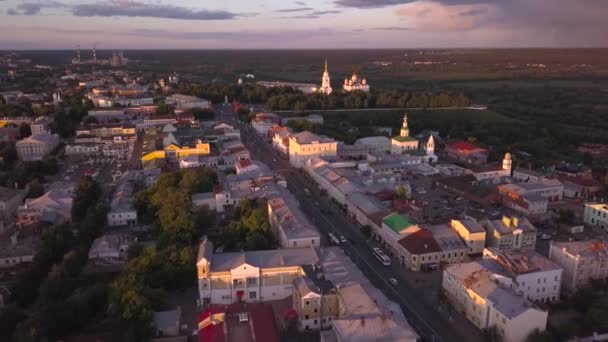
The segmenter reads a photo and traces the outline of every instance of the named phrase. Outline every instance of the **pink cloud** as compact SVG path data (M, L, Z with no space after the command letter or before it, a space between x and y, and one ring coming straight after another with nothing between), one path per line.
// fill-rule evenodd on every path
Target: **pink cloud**
M495 11L495 8L489 5L456 5L446 6L435 2L425 1L418 1L400 7L395 13L408 23L412 23L415 28L422 31L443 31L470 30L474 28L478 25L481 17L476 14L487 14Z

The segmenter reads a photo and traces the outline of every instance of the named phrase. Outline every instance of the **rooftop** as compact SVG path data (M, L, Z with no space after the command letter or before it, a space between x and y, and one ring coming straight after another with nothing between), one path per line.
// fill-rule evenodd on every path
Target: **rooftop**
M396 136L391 138L394 140L400 142L410 142L417 141L417 139L413 137L409 136Z
M432 232L427 229L420 229L410 234L408 234L397 242L412 254L420 254L435 253L443 251L435 239Z
M211 260L211 272L218 272L229 271L240 266L245 263L258 268L270 268L309 265L316 263L318 259L317 251L312 248L296 248L269 250L237 252L212 254L213 245L209 242L203 241L200 246L197 262L203 258Z
M25 194L24 193L24 191L17 189L10 188L4 187L0 187L0 202L7 201L11 200L12 199L17 196Z
M463 141L457 141L448 145L447 147L453 149L470 152L479 150L480 151L486 151L486 150L473 144Z
M333 139L325 136L317 135L313 133L306 131L304 131L299 133L291 135L291 139L295 140L298 144L309 144L322 143L326 143L337 142Z
M393 213L383 218L382 222L388 226L391 229L397 233L401 232L402 230L411 226L415 223L410 219L398 213Z
M501 251L494 247L489 247L484 250L484 258L493 260L497 263L502 266L506 273L512 276L541 271L547 271L561 269L559 265L535 251L531 250L523 250L517 249L506 251Z
M484 225L485 225L495 228L493 229L502 235L509 234L513 234L516 230L520 230L524 232L536 232L536 229L530 222L527 218L518 216L514 216L510 217L505 215L501 220L487 220Z
M583 257L602 256L608 256L608 251L606 248L606 241L601 239L592 239L588 240L582 241L560 242L551 241L551 249L556 248L565 250L568 253L574 255Z

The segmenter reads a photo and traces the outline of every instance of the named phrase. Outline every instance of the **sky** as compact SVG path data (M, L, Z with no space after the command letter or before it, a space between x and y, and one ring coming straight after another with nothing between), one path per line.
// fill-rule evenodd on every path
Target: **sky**
M297 0L20 0L0 0L0 50L15 49L74 49L77 45L86 48L95 44L101 49L304 49L327 48L452 48L539 47L608 47L608 0Z

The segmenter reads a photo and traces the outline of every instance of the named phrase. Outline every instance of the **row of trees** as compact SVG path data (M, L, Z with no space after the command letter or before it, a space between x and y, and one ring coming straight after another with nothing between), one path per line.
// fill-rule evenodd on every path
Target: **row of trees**
M85 177L78 181L75 192L77 198L90 200L80 209L86 214L74 216L71 224L65 224L51 227L43 235L42 244L29 268L20 273L11 287L15 304L4 309L0 315L17 315L18 319L11 319L0 325L0 335L11 336L14 341L36 341L58 338L72 332L88 323L91 319L107 309L107 299L108 287L97 279L81 274L87 262L89 249L94 239L99 236L101 227L100 223L105 221L107 208L98 202L100 197L97 184L89 177ZM26 316L21 310L30 307Z
M112 314L126 323L129 330L126 335L133 340L141 340L151 335L151 323L153 311L165 309L165 300L167 292L191 286L196 277L193 265L196 259L195 244L207 228L211 219L207 210L203 209L193 212L190 207L190 194L211 191L217 183L217 176L213 170L205 168L162 174L156 185L135 194L135 203L140 217L151 222L156 228L158 242L155 247L143 248L137 245L131 247L129 251L129 262L126 268L111 284L109 300Z
M378 108L435 108L458 107L466 107L470 105L470 101L463 93L442 92L438 93L418 92L398 92L394 91L388 92L362 92L356 91L347 93L339 92L335 92L328 96L323 94L314 93L310 94L300 94L288 93L276 95L269 98L266 103L272 110L293 110L297 111L314 110L351 109Z

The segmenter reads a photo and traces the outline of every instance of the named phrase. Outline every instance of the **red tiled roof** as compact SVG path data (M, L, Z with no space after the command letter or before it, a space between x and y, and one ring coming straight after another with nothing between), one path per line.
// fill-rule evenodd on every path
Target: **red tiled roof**
M239 168L245 168L251 165L252 165L252 163L250 159L242 159L238 161L238 164Z
M458 141L448 145L449 148L457 150L466 151L471 151L480 149L481 150L485 150L485 149L464 141Z
M232 330L231 325L235 323L228 317L235 317L238 313L247 312L253 326L252 337L251 341L280 342L279 336L275 322L274 314L271 306L260 303L247 303L246 305L238 303L234 303L226 306L220 305L210 305L208 309L199 315L198 322L201 322L212 314L225 313L227 319L221 324L215 325L211 324L198 332L198 342L223 342L230 339L230 335L226 340L223 324L228 324L225 329L229 336Z
M413 233L406 236L397 242L401 245L412 254L423 254L441 252L441 248L437 243L431 231L423 228L423 229Z

